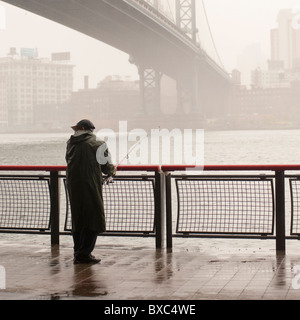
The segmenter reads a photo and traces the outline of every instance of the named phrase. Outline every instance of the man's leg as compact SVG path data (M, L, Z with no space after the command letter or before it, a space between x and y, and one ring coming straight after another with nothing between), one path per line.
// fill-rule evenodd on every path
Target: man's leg
M78 242L76 242L76 247L74 244L75 256L75 262L77 261L78 263L82 262L85 263L92 262L96 263L100 261L101 260L95 259L92 255L91 257L91 253L94 249L96 243L97 237L97 232L90 230L86 229L82 229L80 232L80 236L77 238L77 235L75 235L76 240L78 240Z
M76 231L78 232L74 232L72 233L74 248L73 246L74 250L74 256L75 258L78 253L78 251L81 245L81 231Z
M87 256L89 256L94 249L96 243L97 237L97 232L91 230L85 229L83 229L81 233L81 245L79 249L79 253L82 255Z

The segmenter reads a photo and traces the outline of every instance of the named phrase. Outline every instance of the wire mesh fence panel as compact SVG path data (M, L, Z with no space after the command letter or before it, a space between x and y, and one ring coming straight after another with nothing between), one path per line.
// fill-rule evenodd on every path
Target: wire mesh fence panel
M50 214L51 208L50 195L49 180L45 179L40 179L0 178L0 228L13 229L31 229L48 230L50 227Z
M178 196L178 206L177 229L177 233L226 233L233 234L237 233L250 234L273 234L274 218L274 200L273 181L270 179L251 179L247 180L235 179L176 179L177 192Z
M106 222L106 232L137 232L150 233L154 232L155 210L154 185L154 179L119 179L115 178L114 182L103 186L103 197ZM66 217L65 230L68 231L72 229L71 214L69 199L68 200L67 213Z
M128 231L135 232L133 231L154 232L154 215L155 211L154 190L154 180L117 180L112 184L105 185L103 191L103 195L107 224L107 231Z
M296 179L290 179L290 184L291 204L291 232L290 230L291 235L299 235L300 233L300 180Z

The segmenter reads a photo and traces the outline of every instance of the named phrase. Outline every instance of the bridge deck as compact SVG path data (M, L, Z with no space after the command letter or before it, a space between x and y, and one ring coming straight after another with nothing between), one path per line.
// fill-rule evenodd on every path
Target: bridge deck
M196 240L174 239L174 251L155 250L153 239L126 239L102 237L98 239L94 254L102 259L101 263L96 265L74 265L72 259L72 244L70 236L62 236L60 246L50 247L48 236L30 236L0 234L0 264L6 268L6 289L0 289L0 300L21 299L70 299L131 300L170 299L174 300L227 299L300 299L300 291L293 267L299 265L299 275L300 271L299 241L288 241L286 255L276 255L273 241L223 240L210 240L206 239Z

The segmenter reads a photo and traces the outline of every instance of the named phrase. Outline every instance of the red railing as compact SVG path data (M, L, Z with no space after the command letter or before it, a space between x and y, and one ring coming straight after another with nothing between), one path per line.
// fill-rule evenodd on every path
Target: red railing
M67 166L35 166L13 165L7 166L9 165L2 165L4 166L0 166L0 171L42 171L51 172L66 171ZM160 170L160 166L154 165L134 166L129 166L119 165L117 168L118 171L150 171L155 172Z
M186 171L190 170L209 171L275 171L287 171L296 170L294 171L300 170L300 165L296 164L290 164L260 165L249 165L243 164L245 165L206 165L202 166L186 165L162 165L161 170L165 172L170 171Z
M286 164L264 165L248 165L206 165L202 166L186 165L161 165L163 166L155 165L119 165L117 168L118 171L151 171L155 172L160 170L164 172L170 171L186 171L190 170L207 171L275 171L296 171L300 170L300 165L296 164ZM65 171L67 166L43 166L5 165L0 166L0 171L48 171L46 172L55 171Z
M179 175L179 172L185 172L181 179L194 179L196 176L193 171L203 171L199 178L201 178L206 174L203 172L216 171L229 173L232 172L255 171L261 174L257 177L263 180L265 175L267 176L266 172L270 171L274 174L270 178L274 179L275 183L275 200L274 209L275 213L276 247L276 251L285 252L285 242L286 238L298 239L300 235L299 231L293 236L287 237L285 227L286 219L285 178L289 177L295 179L300 179L300 176L294 175L287 176L286 171L300 171L300 165L296 164L277 164L273 165L204 165L203 167L190 165L162 165L161 170L165 173L166 197L166 210L167 228L170 229L166 231L167 237L167 247L172 247L172 237L173 239L172 230L172 206L171 199L172 195L171 186L171 178ZM243 176L248 178L250 176L244 173ZM222 175L218 175L217 178L222 179ZM293 214L294 204L291 204ZM292 230L293 217L292 216L291 229ZM261 175L262 171L265 174ZM215 174L212 175L216 178Z
M276 250L283 252L285 251L285 243L286 237L285 224L286 216L285 212L286 206L285 191L285 178L289 177L300 182L300 165L294 164L277 164L273 165L204 165L203 167L190 165L166 165L128 166L122 165L118 166L117 171L123 171L138 172L145 171L155 173L155 194L156 244L157 248L161 246L165 234L167 247L172 247L172 238L177 235L172 234L172 200L171 179L183 173L182 180L194 179L198 176L202 178L205 176L205 172L211 172L210 174L215 179L224 180L224 176L228 177L230 172L239 172L239 178L246 180L250 175L244 171L251 171L251 175L263 180L265 175L274 181L275 199L274 207L275 213L275 225L276 235L272 238L276 238ZM63 176L59 173L66 171L66 166L14 166L0 166L0 171L5 172L14 172L27 172L31 171L38 172L49 172L50 181L51 209L51 243L59 243L59 179ZM290 238L296 239L300 238L300 230ZM299 175L293 173L287 174L286 171L299 171ZM204 171L198 175L197 171ZM162 227L166 228L165 232ZM161 215L165 212L165 216ZM162 222L166 219L166 223ZM164 178L164 183L161 182ZM259 172L259 174L253 172Z
M59 180L65 176L62 172L66 171L67 166L0 166L0 171L8 173L0 177L0 179L6 180L10 179L21 180L23 181L32 179L33 176L38 179L43 178L41 179L47 178L49 180L50 194L50 198L51 244L59 244L60 228L60 182ZM152 216L155 226L154 234L149 235L155 237L156 245L158 248L162 246L161 211L161 182L160 167L152 165L142 166L123 166L119 165L116 171L139 172L149 172L146 177L149 177L155 181L154 196L154 203L151 204L154 206L154 217ZM13 192L12 199L14 199L15 193L19 191L13 187L16 186L10 182L6 189L4 197L6 198L1 200L3 204L9 203L10 192ZM118 178L123 180L126 179L133 184L137 182L137 175L126 175ZM24 187L24 195L21 195L22 198L26 198L26 192L34 190L34 185ZM5 226L0 228L4 232L14 232L16 231L7 229L19 229ZM144 231L137 231L132 233L128 232L126 234L136 235L140 232L143 236L147 236ZM139 180L141 190L147 181L144 178ZM36 175L26 174L23 172L31 172L36 172ZM46 175L40 174L40 172L49 172ZM121 189L126 191L126 195L129 192L122 187ZM123 231L118 233L119 234L125 235ZM14 174L14 172L19 172L20 174ZM23 231L21 232L31 232L29 231ZM6 187L3 187L3 192ZM36 226L35 229L39 229ZM31 231L35 233L37 231Z

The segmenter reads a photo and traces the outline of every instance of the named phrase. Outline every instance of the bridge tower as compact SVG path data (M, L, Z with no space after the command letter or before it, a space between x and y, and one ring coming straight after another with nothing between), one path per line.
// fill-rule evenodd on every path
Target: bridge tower
M199 76L197 68L195 62L195 66L191 72L191 78L188 87L186 85L186 81L178 77L177 82L177 112L182 114L183 110L183 105L188 102L191 106L191 113L199 113ZM176 23L178 28L183 32L190 37L195 44L197 44L197 36L198 30L196 26L196 7L195 0L176 0Z
M160 114L160 82L162 75L158 70L154 70L152 67L142 63L143 64L137 64L140 80L140 91L141 95L140 110L141 114L145 113ZM187 85L185 80L180 77L180 74L176 80L177 84L177 113L182 113L185 105L189 104L191 112L195 113L199 112L199 101L198 94L199 86L198 71L195 62L195 68L193 68L192 73ZM196 38L198 30L196 26L196 7L195 0L176 0L176 24L179 29L190 37L196 45L197 40ZM151 6L158 9L159 4L159 0L146 0Z
M162 74L158 71L153 69L152 67L148 67L144 65L140 65L138 68L140 83L140 93L141 97L140 106L140 110L139 110L141 114L145 113L156 114L160 114L160 94L161 96L160 87L160 82Z
M140 82L140 94L141 98L140 104L140 108L139 112L142 114L146 113L159 114L160 112L160 82L162 74L157 70L146 64L142 62L142 63L137 65L138 69L139 76ZM159 0L146 0L147 3L157 10L159 10Z
M190 36L194 43L196 43L196 36L197 32L196 23L196 13L195 0L176 0L176 21L177 27L189 36Z

